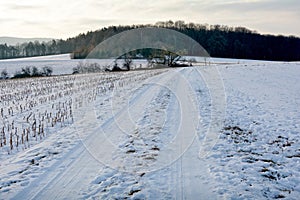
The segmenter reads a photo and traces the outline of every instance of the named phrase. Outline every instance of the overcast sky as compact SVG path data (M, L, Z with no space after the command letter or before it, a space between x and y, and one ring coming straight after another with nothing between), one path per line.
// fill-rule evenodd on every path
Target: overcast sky
M181 20L203 24L219 24L233 26L243 26L261 33L292 35L300 36L300 0L166 0L162 1L152 0L73 0L0 0L0 36L29 37L42 37L61 38L65 39L91 30L96 30L109 25L153 23L158 21L173 20Z

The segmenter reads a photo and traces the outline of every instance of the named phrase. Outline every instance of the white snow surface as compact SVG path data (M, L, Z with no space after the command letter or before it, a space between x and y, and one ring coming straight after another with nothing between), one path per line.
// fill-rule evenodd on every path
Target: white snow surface
M45 66L52 67L54 76L55 75L68 74L72 74L73 70L74 66L75 68L81 60L73 60L70 58L70 54L63 54L61 55L44 56L36 57L18 58L14 59L0 60L0 71L5 70L7 71L10 77L12 77L17 71L21 71L22 68L26 67L30 67L34 66L40 69Z
M53 68L53 75L65 75L73 73L73 68L81 65L98 64L105 69L108 65L112 66L114 59L71 59L71 54L61 54L59 55L39 56L35 57L31 57L11 59L0 60L0 73L4 70L8 71L8 76L11 77L17 72L20 72L22 68L29 67L36 67L40 70L45 66ZM147 61L142 59L133 60L131 68L135 69L136 68L143 68L147 67ZM120 66L122 66L122 61L123 60L119 61Z
M300 144L299 140L300 124L300 63L260 62L240 62L220 65L124 72L69 76L75 77L73 81L88 87L69 96L60 96L62 102L72 98L74 119L63 124L49 128L46 136L16 149L0 148L0 199L274 199L278 198L298 199L300 192ZM212 133L208 130L214 119L214 89L221 89L219 98L224 100L224 116L220 114L222 123ZM222 88L214 88L206 78L216 69L222 84ZM17 122L26 114L19 112L10 117L5 110L6 117L3 121L15 120L16 126L23 126ZM27 112L42 112L60 99L55 102L42 103ZM204 148L206 153L200 154ZM218 136L212 138L210 134Z

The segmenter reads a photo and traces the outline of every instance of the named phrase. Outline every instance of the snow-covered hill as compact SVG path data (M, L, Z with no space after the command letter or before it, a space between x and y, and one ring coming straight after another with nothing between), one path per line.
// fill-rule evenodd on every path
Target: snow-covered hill
M73 68L77 66L80 61L81 60L71 60L70 55L71 54L63 54L61 55L46 56L34 57L20 58L14 59L0 60L0 71L6 70L7 71L9 76L12 77L17 71L21 71L21 69L27 67L27 66L31 67L34 66L41 69L42 68L46 66L54 68L53 69L53 74L55 75L68 74L72 74L73 70Z
M0 60L0 74L4 70L8 71L8 76L11 77L18 71L21 71L22 68L29 67L36 67L41 70L45 66L53 68L53 75L63 75L72 74L74 67L82 66L91 65L96 63L105 69L105 67L109 65L112 66L114 61L113 59L71 59L71 54L61 54L59 55L42 56L32 57L20 58L12 59ZM141 60L137 59L132 61L131 69L143 68L147 67L148 62L145 60ZM119 61L120 66L122 66L123 61Z
M271 199L276 198L297 199L300 193L300 144L299 139L300 125L299 116L300 100L300 63L262 62L251 62L233 62L221 65L199 66L184 68L138 71L43 78L31 81L14 80L7 82L0 82L1 94L9 93L8 86L18 88L17 94L2 96L1 105L4 109L1 126L7 128L13 121L19 132L24 128L26 136L26 119L29 115L28 123L32 123L31 113L35 113L35 118L46 119L38 123L44 124L46 134L38 137L31 137L17 148L9 149L9 134L7 134L7 146L0 148L0 199L168 199ZM53 127L46 116L50 112L60 117L67 116L64 122L58 121ZM52 94L41 93L40 87L46 89L53 86ZM29 98L21 100L18 95L24 89ZM62 108L72 113L72 121L69 114L63 115ZM13 148L16 144L16 137L12 131ZM24 106L25 110L15 109L20 105ZM10 106L15 113L11 114ZM52 95L57 98L51 100Z

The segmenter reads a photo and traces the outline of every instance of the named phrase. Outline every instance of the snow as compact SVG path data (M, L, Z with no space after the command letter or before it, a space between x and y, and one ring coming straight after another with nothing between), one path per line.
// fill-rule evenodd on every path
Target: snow
M56 75L66 74L70 74L74 71L72 71L73 67L76 67L80 61L81 60L71 60L70 55L71 54L61 54L63 55L43 56L37 57L21 58L4 60L0 60L0 71L6 69L10 77L14 75L16 71L20 71L24 67L30 66L34 66L41 69L42 68L46 66L54 68L53 69L53 74Z
M98 63L100 66L104 68L109 65L112 66L114 59L88 59L90 60L82 59L71 59L71 54L62 54L60 55L40 56L36 57L32 57L20 58L12 59L0 60L0 73L4 70L8 71L8 76L11 77L18 71L25 67L36 67L41 70L45 66L53 68L53 75L65 75L73 73L73 68L78 66L88 64L86 65ZM133 60L131 68L134 69L139 68L143 68L147 67L147 61L142 59ZM119 65L122 66L124 60L119 60Z
M60 103L72 99L73 118L48 128L44 137L31 141L29 146L20 145L18 149L0 148L0 199L181 199L272 199L276 198L297 199L300 193L300 144L299 139L300 125L299 116L300 98L300 65L296 62L287 63L279 62L223 60L219 58L219 65L203 66L171 69L143 70L126 72L54 77L0 82L3 86L1 92L8 92L7 86L18 88L19 93L25 88L33 94L46 84L52 83L58 90L52 90L52 94L69 89L70 93L60 96L54 101L46 101L38 103L24 111L17 111L11 116L5 108L5 119L2 123L14 121L16 127L22 128L23 118L31 113L58 112L57 107ZM52 62L69 63L67 56L55 57ZM39 96L29 95L27 100L13 99L22 105ZM15 105L11 102L4 102L0 106ZM80 87L71 87L70 82ZM49 59L40 58L44 63ZM22 63L26 61L10 61Z
M242 199L257 198L259 199L284 197L288 199L298 199L299 193L299 171L300 167L299 160L299 136L300 126L299 115L300 95L299 76L300 70L299 65L292 63L273 63L267 64L250 64L239 66L222 66L220 69L226 87L227 101L227 113L225 127L220 136L220 140L215 147L215 152L210 159L218 161L216 166L211 165L211 172L220 183L227 182L227 188L222 188L216 190L225 198L238 198Z
M223 58L216 58L212 57L214 58L210 58L210 60L212 63L219 64L249 64L262 63L260 64L264 63L268 64L277 63L281 63L283 62L279 62L264 60L255 60L243 59L239 59Z

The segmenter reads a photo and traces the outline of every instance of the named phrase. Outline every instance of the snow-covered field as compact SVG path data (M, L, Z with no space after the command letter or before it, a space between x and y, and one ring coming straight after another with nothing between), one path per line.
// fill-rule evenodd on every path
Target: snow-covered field
M22 68L26 67L30 67L34 66L41 69L42 68L46 66L50 67L53 69L53 73L54 75L67 74L72 74L72 69L77 66L80 61L81 60L73 60L71 59L69 54L61 54L63 55L45 56L38 57L20 58L16 59L0 60L0 71L7 70L9 76L13 76L16 72L17 71L21 71Z
M44 56L36 57L20 58L14 59L0 60L0 74L5 69L8 73L9 77L12 77L16 72L21 71L22 68L29 67L37 67L39 70L46 66L53 68L53 75L65 75L73 73L73 68L78 66L83 65L83 66L96 63L105 68L108 65L112 66L114 60L110 59L88 59L90 60L82 59L71 59L70 54L63 54L59 55ZM133 60L131 68L136 68L147 67L147 60L137 60Z
M2 113L1 118L0 177L0 199L274 199L278 198L298 199L300 192L300 144L299 140L300 126L300 63L261 62L255 61L231 61L227 64L184 68L131 71L122 73L106 73L4 81L0 82ZM6 143L4 146L3 132L5 131ZM223 63L222 58L218 62Z

